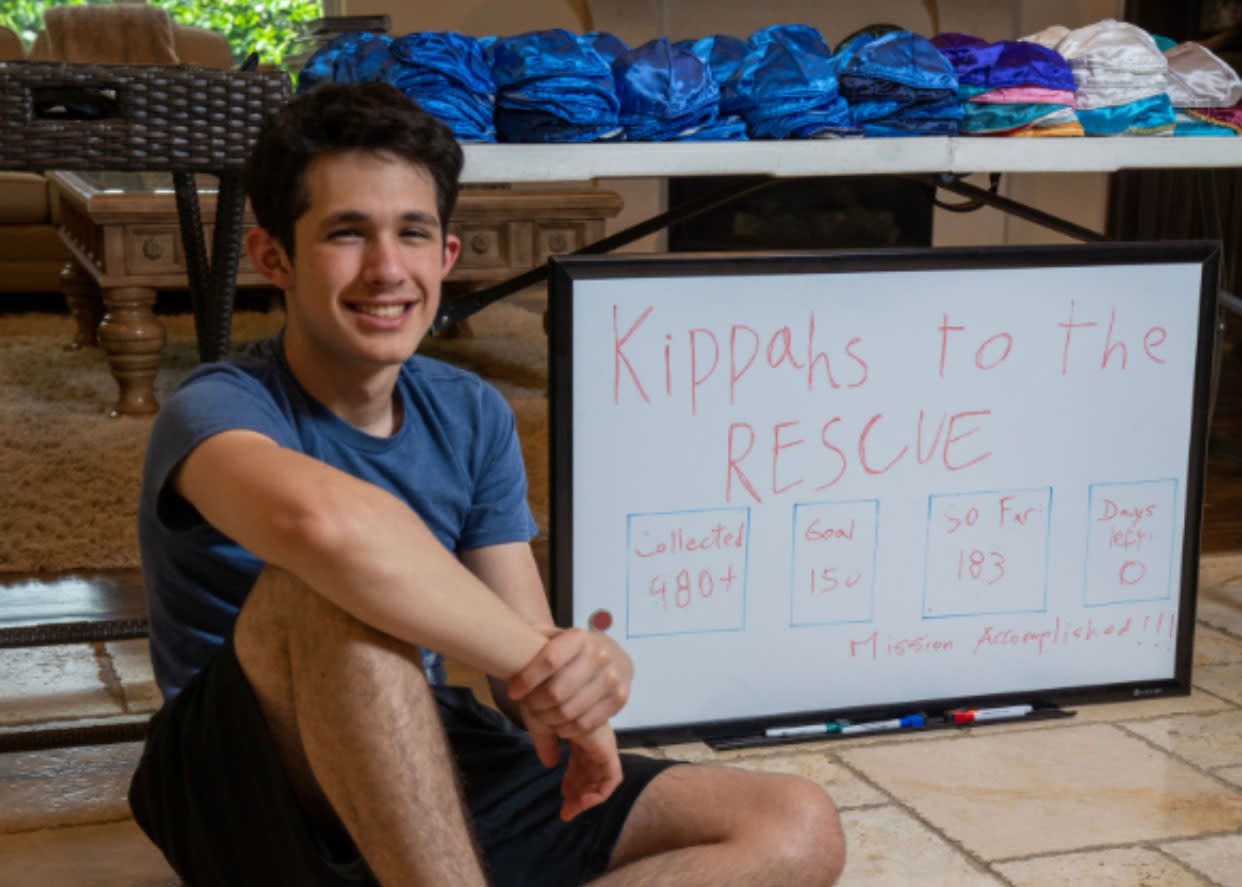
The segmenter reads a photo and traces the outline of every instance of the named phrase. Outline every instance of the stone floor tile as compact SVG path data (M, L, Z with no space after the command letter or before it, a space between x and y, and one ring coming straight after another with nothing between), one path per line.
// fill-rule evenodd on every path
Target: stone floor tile
M658 746L667 758L694 763L722 763L743 756L743 752L729 753L720 753L716 752L704 742L693 741L689 742L667 744Z
M1195 686L1238 704L1242 704L1242 662L1228 664L1197 666L1192 679Z
M656 759L665 759L669 757L663 748L659 746L647 745L641 745L620 749L624 752L639 755Z
M1229 767L1218 769L1213 771L1214 775L1242 788L1242 765L1235 767Z
M123 712L119 700L104 684L94 650L86 644L0 649L0 726L17 725L62 718L104 716Z
M1155 851L1139 847L1130 847L1080 853L1066 854L1012 862L995 864L994 868L1011 881L1014 887L1047 887L1054 884L1064 887L1135 887L1139 885L1158 885L1162 887L1211 887L1202 877Z
M150 659L149 644L146 638L111 642L105 645L120 683L126 708L133 713L154 713L162 704L162 696L155 681Z
M1211 628L1199 624L1196 629L1194 643L1194 663L1196 667L1204 665L1215 665L1242 662L1242 641Z
M999 887L1003 882L983 871L967 857L901 809L893 806L870 809L845 811L841 816L847 844L846 865L837 887Z
M131 820L116 823L63 828L0 836L0 884L73 887L176 887L180 882L159 852Z
M1242 585L1230 587L1201 587L1198 596L1196 611L1197 622L1217 630L1224 632L1233 637L1242 639Z
M1220 887L1242 887L1242 835L1234 834L1162 844L1161 848L1211 880Z
M729 761L727 765L756 771L794 774L810 780L824 787L838 808L843 809L888 803L888 798L823 753L782 752L777 754L737 758Z
M1228 587L1232 585L1242 585L1242 555L1232 553L1206 555L1200 558L1199 587Z
M141 743L133 742L0 755L0 794L5 800L0 806L0 833L27 831L61 825L76 825L120 820L131 816L127 801L128 783L141 753Z
M1113 725L1085 725L1045 731L1008 733L989 736L980 731L965 740L853 749L839 754L842 759L969 850L988 860L1083 849L1087 847L1190 836L1204 832L1242 827L1242 794L1223 787L1219 782L1166 755Z
M1144 722L1126 724L1125 728L1178 755L1196 765L1210 770L1242 764L1242 711L1234 710L1213 714L1180 716Z

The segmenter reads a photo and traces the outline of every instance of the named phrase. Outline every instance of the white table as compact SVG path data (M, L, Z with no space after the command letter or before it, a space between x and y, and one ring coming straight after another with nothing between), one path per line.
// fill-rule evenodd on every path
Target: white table
M527 183L586 180L596 178L708 176L762 174L779 177L884 174L1091 172L1164 168L1203 169L1242 166L1242 137L999 138L973 137L868 138L791 141L554 144L467 144L462 183Z

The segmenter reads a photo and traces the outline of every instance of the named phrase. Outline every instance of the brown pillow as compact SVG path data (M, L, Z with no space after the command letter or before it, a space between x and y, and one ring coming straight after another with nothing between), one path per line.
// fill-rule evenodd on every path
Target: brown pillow
M177 64L172 22L166 11L161 8L144 4L116 4L112 5L54 6L45 9L43 14L48 54L51 60L79 63Z

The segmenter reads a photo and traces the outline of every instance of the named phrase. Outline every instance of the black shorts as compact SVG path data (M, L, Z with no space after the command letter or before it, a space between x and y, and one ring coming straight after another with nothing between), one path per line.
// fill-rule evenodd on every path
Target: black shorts
M229 641L210 664L152 718L144 751L128 795L135 819L183 879L194 887L256 885L345 885L377 883L358 853L329 852L301 811L281 765L261 710ZM497 887L572 887L603 873L632 804L651 779L674 762L622 754L624 780L607 801L565 823L559 819L562 766L547 770L538 760L527 735L494 710L480 704L467 688L435 687L434 691L490 882Z

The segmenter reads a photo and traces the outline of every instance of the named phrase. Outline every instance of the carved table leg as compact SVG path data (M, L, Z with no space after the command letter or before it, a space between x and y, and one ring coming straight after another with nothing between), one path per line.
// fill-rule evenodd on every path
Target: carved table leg
M103 290L103 304L106 312L99 327L99 340L107 354L112 373L119 386L119 398L110 416L154 414L159 408L152 389L166 340L165 328L153 311L157 291L147 287L117 287Z
M77 327L74 340L66 346L66 350L75 350L98 345L97 331L103 315L103 308L99 288L94 279L75 262L69 262L62 269L59 276L61 290L68 306L77 322Z

